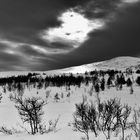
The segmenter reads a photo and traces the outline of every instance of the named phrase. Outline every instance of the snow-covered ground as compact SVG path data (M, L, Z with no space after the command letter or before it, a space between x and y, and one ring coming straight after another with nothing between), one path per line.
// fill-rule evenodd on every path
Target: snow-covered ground
M39 139L44 140L48 139L49 140L72 140L70 139L76 140L80 140L83 135L84 138L84 134L77 132L73 131L73 129L72 125L70 125L73 121L73 114L75 110L75 105L76 103L80 103L82 100L83 95L87 95L87 100L91 101L96 102L96 94L94 91L92 96L88 95L91 89L91 85L90 83L88 87L83 84L80 89L79 87L71 86L71 90L67 91L65 87L60 88L56 87L48 87L47 89L35 90L37 89L30 90L26 89L25 92L24 96L37 96L41 97L45 99L46 91L50 91L50 95L48 99L48 103L43 109L45 113L42 119L45 124L46 124L51 120L53 121L59 117L59 120L57 126L57 131L42 135L36 134L38 135L33 136L25 134L20 135L16 134L11 136L4 135L0 135L0 139L5 140L28 140L32 139L37 140ZM23 124L14 105L14 103L10 101L9 96L10 93L3 93L3 96L2 101L0 104L0 126L6 126L7 128L11 128L13 127L17 129L21 129L20 125L24 126L23 125ZM130 88L128 87L123 87L123 90L119 90L117 91L115 87L113 87L99 93L101 100L107 100L107 99L116 97L120 99L122 104L127 104L132 107L140 107L140 93L139 95L140 87L136 85L134 87L134 94L130 94ZM63 91L64 97L64 98L57 102L54 100L54 96L56 93L61 94ZM103 140L106 138L101 134L95 139L99 140ZM69 97L65 97L68 93L69 91L72 95ZM111 139L116 140L120 138L118 137L113 137L113 135ZM89 137L93 138L93 134ZM135 136L134 139L136 139Z

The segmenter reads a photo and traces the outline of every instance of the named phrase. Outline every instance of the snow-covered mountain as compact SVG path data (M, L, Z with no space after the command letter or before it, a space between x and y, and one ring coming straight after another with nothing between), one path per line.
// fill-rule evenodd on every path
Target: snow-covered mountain
M95 69L98 70L114 69L119 70L125 70L131 68L134 70L140 69L140 58L134 57L124 56L122 57L118 57L108 60L100 62L96 62L94 63L88 64L77 66L57 70L49 71L49 73L70 73L68 72L73 73L82 73L95 70Z
M117 57L103 62L96 66L100 69L101 67L101 69L105 68L110 69L116 69L125 70L129 68L135 69L135 70L139 68L140 64L140 58L134 57L130 57L126 56L128 57Z
M39 73L40 75L44 75L44 73L47 75L61 74L66 73L75 73L73 74L80 73L85 73L86 71L101 70L113 69L118 70L125 70L130 68L134 70L140 69L140 58L134 57L124 56L122 57L117 57L109 60L98 62L87 64L82 65L78 66L75 66L67 68L54 70L46 71L21 71L5 72L0 72L0 77L14 76L23 75L27 75L29 72L34 73Z

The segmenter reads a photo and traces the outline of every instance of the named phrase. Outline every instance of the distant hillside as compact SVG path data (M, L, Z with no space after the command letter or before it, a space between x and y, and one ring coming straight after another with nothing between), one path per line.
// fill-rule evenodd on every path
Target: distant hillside
M111 59L103 62L96 66L100 69L100 68L103 69L103 68L114 69L124 70L130 68L137 70L135 69L139 69L140 63L140 58L132 57L118 57Z
M26 75L30 72L31 73L37 73L41 75L50 75L66 73L85 73L86 71L89 72L87 71L92 71L96 69L97 70L105 70L110 69L119 70L123 70L130 69L137 70L139 69L140 71L140 58L132 57L127 57L129 56L125 57L124 56L122 57L118 57L108 60L100 62L90 63L92 64L86 64L78 66L71 67L62 69L46 71L21 71L5 72L0 72L0 77L15 76L22 75Z
M132 57L128 57L129 56L125 57L118 57L108 60L100 62L90 63L92 64L87 64L79 66L71 67L63 69L50 71L50 72L55 73L70 73L68 72L75 73L83 73L87 71L92 71L96 69L97 70L115 69L118 70L125 70L131 68L134 70L140 69L140 58Z

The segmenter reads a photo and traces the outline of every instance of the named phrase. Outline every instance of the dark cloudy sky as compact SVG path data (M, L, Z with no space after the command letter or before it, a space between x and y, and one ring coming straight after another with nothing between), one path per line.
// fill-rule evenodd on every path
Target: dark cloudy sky
M139 0L0 0L0 71L23 70L47 70L56 69L88 63L109 59L118 56L133 56L140 57L140 4Z

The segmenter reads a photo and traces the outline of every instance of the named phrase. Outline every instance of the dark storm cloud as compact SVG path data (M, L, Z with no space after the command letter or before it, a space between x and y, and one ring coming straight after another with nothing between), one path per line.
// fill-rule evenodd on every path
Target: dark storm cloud
M40 39L38 33L39 32L47 28L59 26L61 22L57 20L58 15L59 15L65 10L71 7L72 7L83 4L87 2L87 0L73 0L69 1L63 0L16 0L13 1L9 0L0 0L0 35L2 42L1 46L0 47L0 56L1 70L12 70L17 69L16 66L18 66L18 70L20 68L24 70L29 69L36 70L39 66L41 70L40 64L42 64L42 59L50 62L51 64L53 59L46 56L36 49L32 49L31 45L38 45L38 49L40 47L52 47L52 45ZM60 44L55 43L57 44L53 44L55 48L60 48ZM23 43L21 47L13 48L13 46L17 46L21 43ZM45 63L45 67L49 66ZM5 42L3 44L3 38ZM63 45L62 48L66 48ZM12 49L11 47L12 44ZM33 58L31 57L34 56Z
M90 34L90 40L83 45L87 46L91 46L92 45L88 45L92 43L93 53L95 49L99 56L99 54L103 49L103 51L101 54L101 56L107 56L112 57L122 55L131 55L133 56L140 52L140 15L139 17L140 9L140 3L137 3L139 4L127 8L119 13L116 20L112 22L107 25L108 26L105 30L101 30L94 33L94 32Z
M27 36L28 37L33 39L37 32L46 28L57 26L58 26L62 23L61 22L57 20L57 16L66 9L84 3L88 1L86 0L73 0L69 1L63 0L50 0L52 1L46 0L20 0L21 1L17 0L12 1L6 0L0 0L0 26L1 34L5 35L7 37L11 37L12 39L16 39L24 41L28 40Z
M119 4L123 1L121 0L92 0L88 3L87 4L87 5L77 7L76 9L75 7L75 10L83 14L88 18L105 18L107 17L118 9L118 4Z
M26 45L24 45L20 47L19 50L21 52L24 54L28 55L29 56L40 56L45 54L42 54L42 53L35 50L30 46Z
M82 46L72 53L68 54L70 55L65 56L65 59L60 58L60 62L62 59L64 63L63 67L68 66L67 64L71 65L78 65L86 63L92 63L90 62L100 61L112 58L112 57L123 56L140 56L140 15L139 17L140 9L140 3L137 3L137 4L126 8L126 9L119 12L117 18L112 22L110 22L104 30L99 30L90 34L90 39L83 44Z
M3 53L4 52L0 53L0 60L6 64L7 62L7 66L9 64L17 64L17 62L18 62L20 57L19 56L15 56L11 54Z
M38 32L45 29L61 25L61 21L58 21L57 18L64 10L75 7L80 7L84 9L84 13L89 16L91 14L95 16L100 15L104 16L109 13L113 9L114 9L116 3L120 1L121 0L72 0L68 1L64 0L50 0L52 1L46 0L19 0L10 1L8 0L0 0L0 33L5 37L24 42L28 42L29 41L35 43L38 36ZM98 15L95 15L94 10L97 8L102 11L95 13Z
M8 46L1 43L0 44L0 53L1 53L5 50L9 48Z
M18 66L19 64L20 61L21 63L21 58L18 56L12 55L14 54L9 54L5 52L0 52L0 64L1 68L0 66L0 71L15 70L14 66Z
M140 52L139 47L139 38L140 28L139 30L140 20L138 15L140 7L139 5L126 9L119 14L115 22L111 22L108 24L108 28L94 32L89 35L89 40L82 44L80 48L74 50L70 53L62 54L57 54L57 51L60 51L60 53L66 50L71 51L72 47L71 43L61 43L57 42L49 43L45 41L40 38L39 33L52 27L59 27L62 22L57 19L60 14L69 9L73 8L77 11L83 14L88 18L100 18L105 19L113 13L118 11L117 6L120 2L120 0L55 0L0 0L0 42L3 38L9 42L4 43L0 43L0 58L1 70L44 70L60 68L75 65L97 61L116 56L121 55L134 55ZM51 52L52 56L49 55L49 52L45 54L45 51L43 54L43 49L47 50ZM53 50L50 51L49 48ZM35 46L39 48L33 47Z

